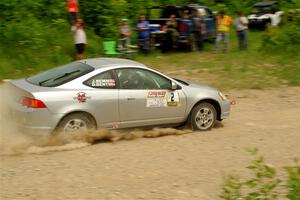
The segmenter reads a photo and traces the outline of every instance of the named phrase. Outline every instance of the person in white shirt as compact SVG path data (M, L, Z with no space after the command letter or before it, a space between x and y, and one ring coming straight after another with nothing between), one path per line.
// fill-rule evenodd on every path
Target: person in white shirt
M247 41L248 19L242 15L244 14L240 11L237 12L237 17L234 21L234 26L236 31L239 44L239 48L242 49L247 49Z
M87 43L87 39L86 34L84 28L84 23L83 19L79 18L77 18L74 25L71 28L72 33L73 31L74 37L74 42L77 54L76 55L77 60L80 60L84 58L84 53Z

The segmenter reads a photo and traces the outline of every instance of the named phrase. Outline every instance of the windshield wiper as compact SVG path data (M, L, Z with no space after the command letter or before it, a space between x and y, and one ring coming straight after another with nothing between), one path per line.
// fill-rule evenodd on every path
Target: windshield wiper
M74 70L76 71L68 72L66 73L61 76L60 76L56 78L52 80L55 81L68 76L75 73L80 72L80 70Z
M53 78L49 78L51 79L47 79L38 83L40 87L41 86L42 86L43 83L47 82Z

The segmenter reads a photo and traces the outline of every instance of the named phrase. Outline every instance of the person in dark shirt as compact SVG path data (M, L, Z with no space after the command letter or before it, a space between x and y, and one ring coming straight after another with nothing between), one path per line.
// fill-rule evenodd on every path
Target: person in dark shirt
M178 38L179 34L177 30L178 28L178 24L176 19L176 15L171 15L169 20L166 23L166 28L167 34L171 36L172 46L173 48L177 48L177 46Z
M195 43L195 45L199 51L203 50L203 37L202 33L204 33L205 29L205 23L202 16L196 11L193 12L192 23L192 31Z
M184 14L181 20L180 21L179 32L180 30L180 36L183 37L189 38L190 36L191 29L192 27L192 23L190 19L189 20L189 16L188 14Z

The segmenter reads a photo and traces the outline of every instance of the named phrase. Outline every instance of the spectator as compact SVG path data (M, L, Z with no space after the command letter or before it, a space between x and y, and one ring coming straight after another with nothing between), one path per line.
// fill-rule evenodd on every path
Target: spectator
M78 1L76 0L66 0L67 6L67 11L69 16L69 20L72 26L75 22L77 17L78 9Z
M245 17L241 11L238 11L237 13L237 17L234 21L234 25L237 35L239 46L240 49L247 49L247 37L248 21L246 17Z
M195 11L193 12L192 23L192 31L195 42L195 46L196 45L198 50L201 51L203 48L203 35L202 35L205 31L205 24L202 17L198 12L199 11Z
M148 53L149 49L150 41L150 28L148 20L147 22L144 15L142 15L141 17L140 15L140 21L137 23L136 28L137 32L138 30L138 45L140 50L144 53Z
M87 44L87 40L86 35L84 28L84 23L83 19L79 18L77 18L74 25L71 28L71 30L74 34L74 42L77 54L76 55L77 60L80 60L84 58L84 52Z
M173 48L176 48L177 46L178 38L179 34L177 30L178 28L178 24L176 19L176 15L171 15L169 20L166 23L166 30L168 34L169 35L171 36L172 44Z
M192 23L190 19L189 20L189 15L185 13L180 21L179 32L180 30L180 36L185 38L188 39L189 39L192 26Z
M130 45L130 41L131 31L130 27L128 23L128 19L124 18L121 23L119 31L120 34L121 48L126 49L128 48L128 45Z
M215 51L219 51L220 44L223 40L224 44L224 51L226 51L228 50L229 42L229 33L230 27L232 23L232 18L229 16L225 15L225 11L224 10L220 10L218 16L216 17L217 25L217 34L215 46Z
M179 30L180 38L179 43L180 47L179 48L183 50L191 51L193 48L193 43L191 35L192 27L192 22L189 18L189 15L187 14L183 14L182 19L180 21Z

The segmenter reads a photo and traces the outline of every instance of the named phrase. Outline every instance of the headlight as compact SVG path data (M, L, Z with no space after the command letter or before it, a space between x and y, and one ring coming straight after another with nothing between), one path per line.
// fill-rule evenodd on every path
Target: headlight
M220 92L218 92L219 95L223 101L227 100L226 96Z

